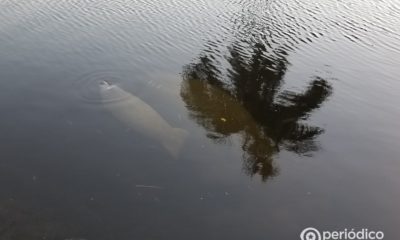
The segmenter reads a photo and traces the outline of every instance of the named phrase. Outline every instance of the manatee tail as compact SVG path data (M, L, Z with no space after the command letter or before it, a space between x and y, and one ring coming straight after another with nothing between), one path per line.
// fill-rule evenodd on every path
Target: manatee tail
M163 145L168 152L172 155L174 159L178 159L180 153L188 133L186 130L179 128L173 128L173 130L168 139L166 139L163 143Z

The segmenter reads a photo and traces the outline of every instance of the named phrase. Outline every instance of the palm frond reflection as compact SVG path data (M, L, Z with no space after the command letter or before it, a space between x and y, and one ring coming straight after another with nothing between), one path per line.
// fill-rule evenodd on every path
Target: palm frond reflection
M314 110L318 109L331 93L332 89L329 83L321 77L315 77L310 81L306 90L300 93L282 89L285 74L288 68L287 53L279 49L269 54L264 45L258 43L252 45L250 54L243 52L240 44L230 46L226 61L229 66L226 74L223 74L222 64L210 56L202 55L197 62L185 66L183 72L183 81L181 91L181 96L186 105L191 118L206 129L210 138L217 142L222 142L231 135L236 134L240 136L242 146L245 171L250 175L259 174L265 180L277 174L277 168L273 162L274 155L279 152L281 148L300 154L308 154L319 149L314 139L323 132L323 128L308 125L306 121Z

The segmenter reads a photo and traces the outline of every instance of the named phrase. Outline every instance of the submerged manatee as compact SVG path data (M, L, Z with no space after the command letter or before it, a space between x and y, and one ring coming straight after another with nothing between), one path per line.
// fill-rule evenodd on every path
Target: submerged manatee
M101 81L99 84L100 97L103 99L104 107L110 112L119 120L139 133L162 144L162 145L174 158L178 157L181 148L187 135L186 131L182 129L173 127L165 120L150 106L137 97L125 91L119 87L106 81ZM108 101L111 99L124 99L120 101Z

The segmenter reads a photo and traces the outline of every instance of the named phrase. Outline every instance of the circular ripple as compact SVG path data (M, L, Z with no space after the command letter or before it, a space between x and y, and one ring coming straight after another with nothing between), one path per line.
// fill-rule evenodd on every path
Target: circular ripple
M124 76L116 72L110 71L101 71L88 74L79 79L76 86L77 90L79 94L80 98L87 102L100 104L125 101L132 96L128 92L122 91L120 87L124 79Z

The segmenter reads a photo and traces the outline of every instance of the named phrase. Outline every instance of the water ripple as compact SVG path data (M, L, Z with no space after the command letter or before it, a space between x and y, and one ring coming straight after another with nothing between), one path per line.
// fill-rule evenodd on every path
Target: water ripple
M304 45L311 45L318 41L355 44L365 48L365 54L378 54L383 51L399 53L400 29L400 21L397 16L400 9L398 2L393 0L373 1L354 0L350 2L344 1L327 0L322 2L313 2L301 0L277 1L253 0L216 1L206 0L173 0L159 1L129 0L103 1L87 0L51 0L33 1L1 0L0 25L0 35L6 49L17 44L21 50L28 49L51 49L59 55L77 53L81 58L94 59L99 56L114 55L129 57L136 56L137 61L149 62L168 61L175 61L176 56L193 56L194 49L201 49L204 45L216 54L224 55L227 48L235 38L245 39L249 42L262 42L272 49L278 47L292 52ZM319 44L314 51L325 51L323 44Z

